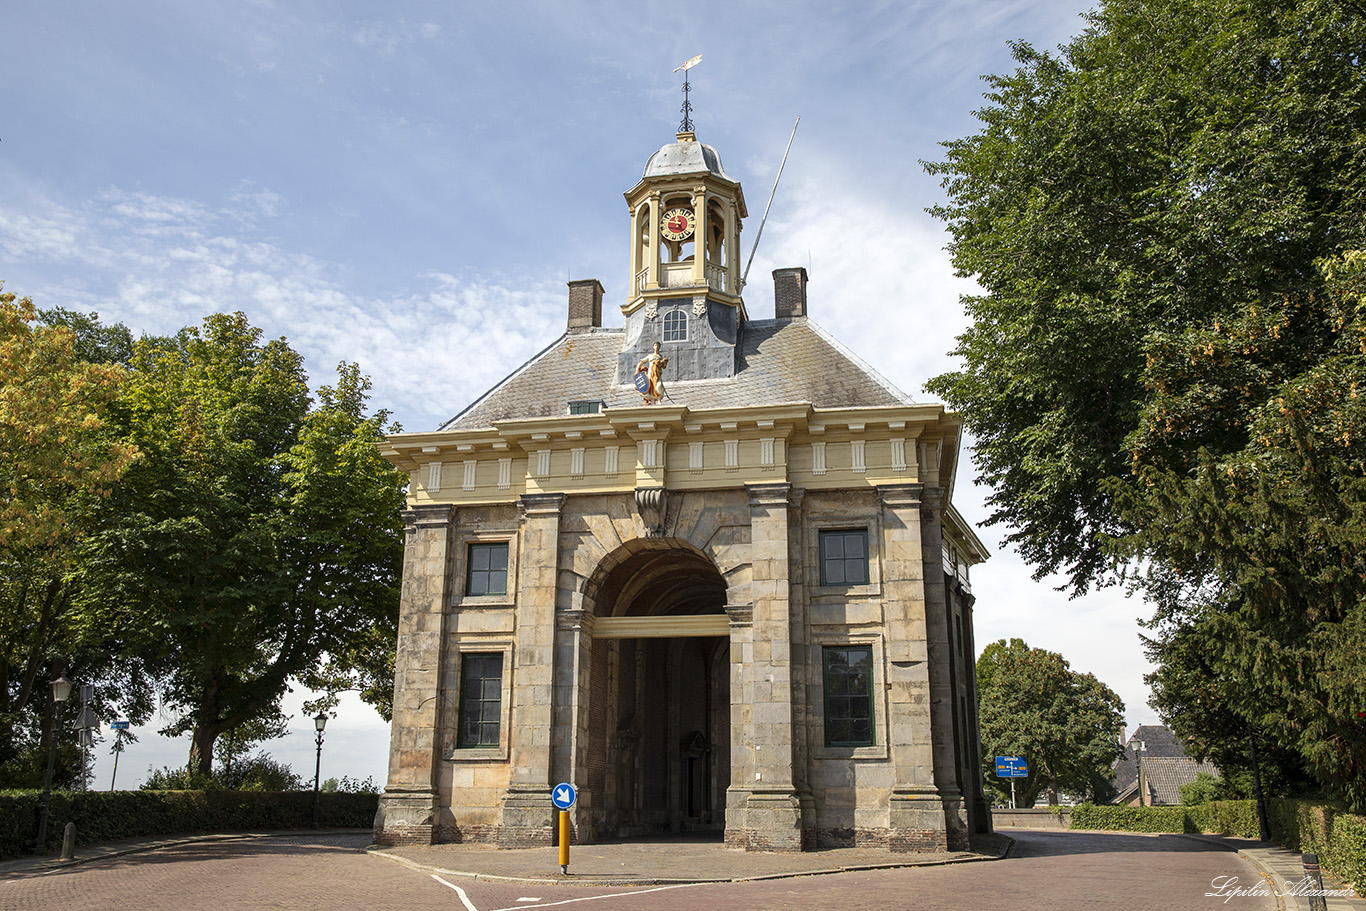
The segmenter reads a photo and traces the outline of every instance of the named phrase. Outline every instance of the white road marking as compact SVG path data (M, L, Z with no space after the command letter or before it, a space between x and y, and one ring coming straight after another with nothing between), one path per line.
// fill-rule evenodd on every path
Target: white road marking
M717 885L716 881L704 883L687 883L621 893L609 893L600 895L569 899L545 904L537 907L545 908L581 902L615 898L627 897L702 885ZM495 911L519 911L519 906L514 905L505 908L495 909ZM475 911L474 907L469 905L470 911Z
M463 889L449 882L432 873L432 878L456 891L467 911L479 911L473 903L472 903Z

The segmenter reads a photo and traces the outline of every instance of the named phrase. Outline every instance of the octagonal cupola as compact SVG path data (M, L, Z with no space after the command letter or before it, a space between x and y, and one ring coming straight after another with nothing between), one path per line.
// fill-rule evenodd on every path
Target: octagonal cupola
M712 147L697 141L693 131L677 132L676 141L665 145L648 158L641 181L625 194L631 216L630 296L624 310L629 314L654 299L677 296L681 293L706 295L727 306L741 307L739 239L742 219L747 215L741 185L724 173L719 153Z
M746 319L741 292L740 226L747 213L740 183L726 175L716 148L698 142L693 131L686 129L648 158L640 181L625 194L630 216L630 275L628 298L622 309L627 321L617 382L625 382L636 365L659 341L674 380L717 379L735 375L735 345L741 323Z

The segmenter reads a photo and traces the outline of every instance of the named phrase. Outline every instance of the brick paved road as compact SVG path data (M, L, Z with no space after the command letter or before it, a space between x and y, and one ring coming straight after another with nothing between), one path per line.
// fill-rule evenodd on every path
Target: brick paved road
M1252 867L1233 854L1191 839L1110 834L1016 831L1017 845L1008 859L993 862L877 871L756 882L642 889L493 883L448 878L468 899L428 874L361 851L368 839L360 834L200 843L89 863L45 875L23 874L0 883L0 909L78 911L217 911L221 909L314 909L373 911L498 911L515 908L551 907L587 911L707 911L784 909L933 909L941 911L1043 908L1071 911L1075 909L1195 909L1236 908L1240 911L1268 911L1278 906L1270 897L1205 897L1215 876L1237 876L1243 886L1259 881Z

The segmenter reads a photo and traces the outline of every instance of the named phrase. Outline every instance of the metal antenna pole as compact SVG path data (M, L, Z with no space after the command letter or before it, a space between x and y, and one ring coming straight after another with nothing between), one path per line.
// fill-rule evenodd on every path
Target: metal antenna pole
M739 283L741 292L746 283L747 278L770 209L787 158L800 121L800 116L798 116L784 154L767 204L744 272Z

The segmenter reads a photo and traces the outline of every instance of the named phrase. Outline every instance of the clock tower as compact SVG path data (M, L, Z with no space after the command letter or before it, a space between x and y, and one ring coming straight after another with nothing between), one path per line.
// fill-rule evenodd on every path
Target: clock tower
M638 363L660 342L662 355L670 359L666 380L674 382L734 377L736 367L735 349L739 331L746 317L740 286L740 221L747 215L741 184L724 173L719 154L689 130L677 133L675 142L665 145L648 159L641 180L625 194L631 221L629 301L623 306L627 332L618 361L617 383L629 383Z

